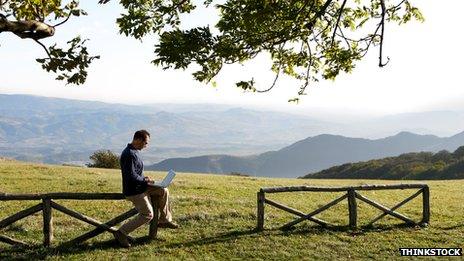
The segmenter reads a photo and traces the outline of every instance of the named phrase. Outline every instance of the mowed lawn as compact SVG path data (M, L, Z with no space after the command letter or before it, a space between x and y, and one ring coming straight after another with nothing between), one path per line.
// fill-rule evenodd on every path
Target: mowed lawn
M0 231L1 234L28 242L34 246L20 249L0 242L0 259L52 259L96 260L119 259L129 260L160 259L166 260L175 259L206 260L229 259L270 259L275 260L292 259L317 259L332 260L336 258L351 259L399 259L399 247L464 247L464 180L450 181L422 181L333 180L278 179L179 173L170 188L174 218L181 228L177 230L160 230L156 241L141 240L128 250L117 246L111 234L106 233L74 247L58 248L60 244L94 228L53 209L54 233L55 237L51 249L40 247L42 239L42 219L41 212L20 221ZM343 226L348 224L347 200L316 216L339 226L333 228L321 228L309 221L303 222L290 231L282 231L277 228L295 217L266 204L265 232L256 232L256 192L262 187L299 185L336 186L367 184L388 184L394 183L428 183L431 189L431 225L425 228L401 226L401 221L391 218L383 218L374 228L352 231ZM0 193L94 192L121 192L121 179L119 170L95 169L35 164L12 161L0 161ZM126 201L83 201L59 200L57 202L101 221L106 221L130 209L132 205ZM273 194L268 197L305 212L310 211L331 201L341 194L307 192ZM362 194L390 207L412 194L415 190L361 192ZM0 220L20 210L38 203L37 201L0 201ZM418 197L397 211L417 220L421 218L422 198ZM381 212L358 201L358 224L366 224ZM142 237L148 233L148 225L136 231L133 236ZM165 175L160 172L146 172L150 176L159 179Z

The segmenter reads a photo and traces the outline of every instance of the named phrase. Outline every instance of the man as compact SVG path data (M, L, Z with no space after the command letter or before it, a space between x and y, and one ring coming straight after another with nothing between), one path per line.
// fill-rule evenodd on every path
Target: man
M150 143L150 134L145 130L140 130L135 132L132 142L121 152L120 163L122 175L123 193L129 201L131 201L139 213L136 217L132 219L120 227L118 231L114 233L115 238L122 247L130 247L127 235L139 227L153 219L154 212L150 203L150 197L154 197L159 208L160 215L158 223L158 227L169 228L175 229L179 226L173 222L169 202L169 192L167 188L156 187L151 185L154 181L150 178L143 175L143 162L140 156L139 151L145 148Z

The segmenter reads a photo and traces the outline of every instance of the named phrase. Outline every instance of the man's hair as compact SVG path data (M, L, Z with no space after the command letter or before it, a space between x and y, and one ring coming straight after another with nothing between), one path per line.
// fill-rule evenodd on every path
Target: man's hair
M148 131L144 130L139 130L135 132L134 135L133 139L135 140L139 139L137 140L144 140L144 141L148 138L146 137L150 137L150 133Z

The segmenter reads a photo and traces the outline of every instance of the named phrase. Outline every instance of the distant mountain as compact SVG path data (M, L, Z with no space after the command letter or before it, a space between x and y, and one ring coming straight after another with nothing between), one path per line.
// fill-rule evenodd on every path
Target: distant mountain
M256 161L247 157L242 157L223 155L209 155L207 156L202 156L187 158L174 158L165 160L155 165L146 167L146 169L153 170L166 170L175 169L176 171L185 172L212 173L230 173L235 172L243 174L253 174L257 167Z
M315 173L306 175L302 178L325 179L414 179L418 180L431 179L464 179L464 145L452 153L443 150L434 154L430 152L411 153L405 154L395 157L391 157L355 163L349 163L334 167Z
M27 118L40 116L71 114L87 112L109 111L114 112L122 111L135 113L143 111L148 112L153 112L157 111L156 108L147 107L105 103L96 101L87 101L66 99L28 95L10 95L0 94L0 116L19 117L23 117Z
M449 136L461 131L464 129L464 111L430 111L426 112L406 113L385 116L357 123L358 129L353 129L349 131L357 136L367 137L371 137L369 133L375 128L375 135L379 135L378 137L390 136L401 131L406 131L418 134L430 134L432 133L439 136Z
M352 138L336 135L320 135L302 140L276 151L272 151L253 156L243 157L235 157L222 155L168 159L148 167L146 169L159 170L177 169L181 171L219 173L239 172L250 175L274 177L296 177L344 163L361 161L398 155L404 153L426 151L453 150L464 144L464 132L448 138L441 138L431 135L419 135L407 132L402 132L394 136L375 140L356 138Z
M40 161L50 163L62 163L72 161L86 162L91 153L99 149L109 149L119 153L130 140L136 129L148 129L152 134L152 144L144 153L146 163L152 163L173 157L186 157L207 154L221 154L248 155L279 148L285 145L308 136L329 131L337 125L303 116L269 111L261 111L211 104L155 104L138 106L42 97L26 95L0 95L0 155L23 160Z
M0 156L10 157L22 160L61 164L71 162L77 164L88 162L89 155L98 149L110 149L118 154L126 145L136 129L148 129L152 134L152 144L143 154L147 165L167 159L172 159L162 163L168 165L186 158L202 155L215 155L202 158L206 163L196 165L200 171L224 173L239 170L253 175L268 176L286 176L295 177L343 163L392 156L411 151L437 151L442 149L453 150L464 142L464 133L447 138L441 138L429 135L420 135L404 132L389 138L373 140L357 138L346 138L346 133L359 133L353 137L378 137L380 133L391 133L395 130L421 129L425 130L438 128L450 132L445 128L456 129L463 121L462 112L428 112L384 117L380 120L372 119L367 121L350 123L334 123L306 116L279 112L240 108L227 105L207 104L152 104L139 106L43 97L26 95L0 95ZM324 133L342 134L345 136L329 135L320 135ZM187 170L190 164L183 164ZM299 141L288 147L284 146Z

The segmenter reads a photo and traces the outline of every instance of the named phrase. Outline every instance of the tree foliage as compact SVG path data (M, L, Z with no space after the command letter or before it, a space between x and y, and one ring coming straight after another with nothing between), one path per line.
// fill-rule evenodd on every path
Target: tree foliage
M120 168L119 157L118 155L109 150L99 150L95 152L89 157L92 162L92 163L87 164L88 167L97 168L101 168L118 169Z
M77 17L88 14L77 6L80 4L75 0L64 2L60 0L43 1L41 0L0 0L0 33L6 32L10 32L22 39L31 39L44 48L47 58L38 58L36 61L42 64L42 68L49 72L58 73L57 80L64 80L68 83L81 84L85 82L87 75L87 69L92 61L100 56L91 56L84 45L85 41L78 36L68 42L69 48L65 50L58 48L56 44L46 47L41 41L41 39L52 37L55 33L56 29L67 22L72 17ZM55 24L48 24L51 22Z
M260 54L269 54L272 60L271 70L275 73L275 79L269 88L257 88L254 79L237 79L236 85L241 89L259 92L267 92L275 86L281 73L290 76L302 82L298 95L303 95L310 82L316 82L322 79L334 79L342 72L351 72L358 61L362 59L372 47L378 47L380 67L386 66L390 58L384 58L383 47L388 23L406 23L413 19L423 21L423 17L419 10L406 0L205 0L198 2L191 0L119 0L125 11L117 21L121 34L139 39L155 35L159 36L159 43L155 46L153 64L167 68L183 69L194 68L193 77L200 82L210 83L226 64L242 63L253 59ZM53 36L55 28L74 16L86 15L85 11L78 9L78 1L6 0L0 0L0 33L9 31L23 38L31 38L40 44L39 39ZM76 38L68 42L72 46L67 50L58 49L54 46L47 48L48 58L38 60L45 70L59 73L57 79L77 84L84 84L87 74L86 69L96 56L90 56L83 45L85 41ZM217 9L219 16L217 23L213 26L207 25L185 29L189 25L180 17L189 15L199 4L210 9ZM55 25L45 24L45 19L60 22ZM100 0L99 3L105 4L110 0Z

